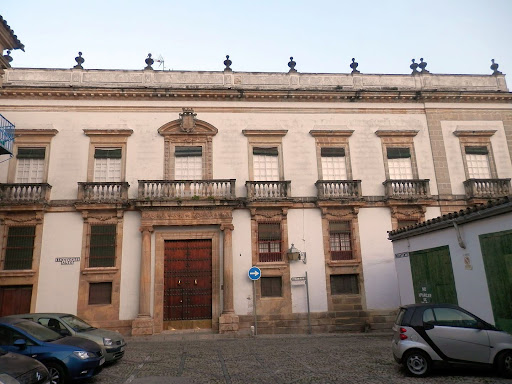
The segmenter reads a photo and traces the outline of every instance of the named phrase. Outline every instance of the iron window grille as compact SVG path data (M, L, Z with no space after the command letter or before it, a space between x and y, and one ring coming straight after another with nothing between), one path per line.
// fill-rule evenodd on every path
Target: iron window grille
M112 294L112 282L102 282L98 283L89 283L89 298L88 303L89 305L104 304L111 304Z
M4 270L28 270L32 269L35 233L36 226L13 226L8 229L7 243L4 262Z
M282 297L282 277L260 277L261 285L261 297Z
M353 254L351 242L351 230L349 221L342 221L340 222L330 222L329 225L330 251L331 255L331 259L336 261L341 260L353 260Z
M259 262L278 262L282 261L281 242L281 230L280 223L258 223L258 246Z
M115 267L116 251L116 224L110 225L91 225L90 246L88 264L88 268L103 267Z
M348 294L359 294L358 274L342 274L340 275L330 275L331 291L331 295Z

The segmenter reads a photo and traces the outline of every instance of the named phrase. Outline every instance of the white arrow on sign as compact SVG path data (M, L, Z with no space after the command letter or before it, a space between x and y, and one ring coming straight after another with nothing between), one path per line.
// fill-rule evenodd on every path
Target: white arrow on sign
M249 274L255 277L258 277L260 273L259 272L255 270L255 271L250 272Z

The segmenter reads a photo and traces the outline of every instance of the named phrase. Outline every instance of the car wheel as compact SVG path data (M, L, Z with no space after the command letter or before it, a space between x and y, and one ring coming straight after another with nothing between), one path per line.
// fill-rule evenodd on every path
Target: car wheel
M508 378L512 378L512 351L505 351L499 356L498 361L498 367L499 371L504 377Z
M61 384L65 383L65 372L63 368L60 364L53 362L49 362L45 364L49 372L50 382L52 384Z
M404 365L408 373L413 376L417 377L421 377L426 376L430 372L431 366L431 361L428 355L424 352L417 350L406 353L404 360Z

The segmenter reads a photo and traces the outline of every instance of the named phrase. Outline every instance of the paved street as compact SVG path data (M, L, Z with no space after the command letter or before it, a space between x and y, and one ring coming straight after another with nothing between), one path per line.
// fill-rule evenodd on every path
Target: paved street
M415 379L406 376L402 368L394 362L390 348L391 334L351 334L258 336L254 337L228 338L218 335L197 333L193 335L162 335L143 338L129 338L126 353L122 360L105 368L98 376L86 381L87 384L139 384L168 383L172 384L211 383L235 384L266 383L284 384L293 383L415 383L427 384L450 383L512 383L487 370L439 370L427 379Z

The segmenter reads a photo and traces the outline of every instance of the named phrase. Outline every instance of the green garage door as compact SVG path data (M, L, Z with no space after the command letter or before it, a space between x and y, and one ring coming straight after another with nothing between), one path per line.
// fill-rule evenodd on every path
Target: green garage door
M454 281L453 272L450 254L448 245L419 251L410 252L410 262L416 303L445 303L458 304L457 295Z
M504 231L479 236L482 254L485 268L488 287L496 326L507 331L512 333L512 231Z

